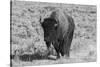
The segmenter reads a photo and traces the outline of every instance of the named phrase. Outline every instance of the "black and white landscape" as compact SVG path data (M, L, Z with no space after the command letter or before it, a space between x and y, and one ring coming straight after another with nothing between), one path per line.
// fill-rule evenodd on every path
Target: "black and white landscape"
M82 5L55 3L38 2L28 1L13 1L10 3L11 5L10 9L11 8L10 12L11 20L10 24L11 30L10 28L11 34L10 42L11 44L11 52L10 54L11 66L19 66L17 67L24 66L40 65L55 64L74 63L87 62L96 62L97 54L96 39L97 33L96 29L97 19L97 9L95 5ZM55 16L57 21L59 22L57 27L53 27L56 24L51 24L47 25L49 29L49 26L53 28L51 29L55 30L54 32L48 30L50 35L48 39L44 37L49 35L45 35L46 31L45 33L43 26L41 25L43 24L45 19L50 17L55 18ZM73 33L72 41L71 41L66 38L65 37L64 41L69 41L65 44L69 44L67 43L71 42L70 47L69 46L63 47L62 46L63 41L59 41L58 38L61 39L63 39L64 35L67 36L71 37L72 36L68 36L71 34L70 32L72 29L72 28L74 29L72 35ZM58 50L55 50L55 43L57 39L58 41L56 44L56 48L58 44L59 46L63 48L61 48L58 47ZM62 30L59 30L57 29L60 27L60 23L62 23ZM48 46L46 42L47 41L50 41L50 45L48 49L47 45ZM69 54L70 55L66 54L66 50L69 49ZM58 53L56 52L60 49L61 50L62 49L62 52L60 51ZM67 26L63 26L67 24L66 23L67 21L69 25ZM68 31L70 34L68 35L67 35L66 31ZM67 19L70 17L73 19L71 20ZM64 34L62 34L61 36L62 31L63 30L64 30ZM64 52L64 56L60 55ZM53 15L53 12L57 12L55 13ZM45 38L46 39L48 40L45 41ZM65 20L66 22L63 21ZM75 28L74 26L75 24ZM55 32L56 30L57 32ZM59 33L60 35L58 35ZM59 53L59 57L58 55Z

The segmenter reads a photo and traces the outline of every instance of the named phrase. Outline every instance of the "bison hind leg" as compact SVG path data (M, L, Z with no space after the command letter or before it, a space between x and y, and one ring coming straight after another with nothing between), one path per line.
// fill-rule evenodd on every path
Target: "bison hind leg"
M65 40L64 43L64 47L65 45L64 50L64 54L66 54L66 57L70 57L70 49L73 37L74 30L73 30L69 32L67 36L64 40ZM67 38L67 42L66 40Z

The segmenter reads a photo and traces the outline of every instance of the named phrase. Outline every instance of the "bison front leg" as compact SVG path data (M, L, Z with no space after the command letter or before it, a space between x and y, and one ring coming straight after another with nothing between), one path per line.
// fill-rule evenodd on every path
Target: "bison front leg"
M64 45L64 41L63 38L59 38L61 39L58 39L59 45L59 50L61 54L61 56L64 56L64 47L63 49Z
M57 53L57 59L60 58L59 52L60 54L59 45L59 44L57 40L53 42L54 47Z
M50 55L50 48L49 50L51 43L50 41L46 41L46 43L48 51L48 55Z

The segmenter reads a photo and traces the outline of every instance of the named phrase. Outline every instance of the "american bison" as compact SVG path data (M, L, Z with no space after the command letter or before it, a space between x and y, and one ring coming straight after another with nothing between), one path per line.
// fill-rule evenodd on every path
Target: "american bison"
M45 41L48 48L50 47L51 43L52 43L57 53L57 58L60 58L60 53L63 57L64 55L68 57L69 57L70 53L70 48L73 37L74 30L75 26L74 21L72 17L66 14L66 12L62 11L55 11L51 13L50 17L44 18L43 22L41 22L41 26L43 27L44 33L44 41Z

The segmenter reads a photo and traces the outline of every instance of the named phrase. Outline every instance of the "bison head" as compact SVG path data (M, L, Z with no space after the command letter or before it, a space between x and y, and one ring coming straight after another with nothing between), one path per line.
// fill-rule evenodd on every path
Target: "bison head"
M49 18L45 18L43 22L42 21L42 25L44 32L44 39L49 40L54 39L49 37L51 37L55 35L56 35L57 27L58 27L58 23L54 18L50 18L49 16Z

